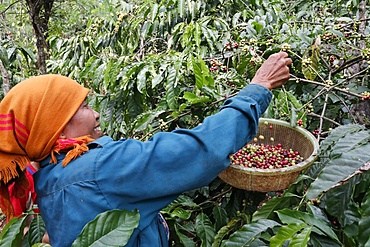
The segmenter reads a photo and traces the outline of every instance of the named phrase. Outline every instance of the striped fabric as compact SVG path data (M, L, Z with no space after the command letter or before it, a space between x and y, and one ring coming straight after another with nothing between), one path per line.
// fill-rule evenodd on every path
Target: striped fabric
M7 185L15 180L21 186L25 186L25 182L22 175L30 161L39 161L47 157L51 152L55 143L65 126L75 113L88 94L89 90L70 78L58 75L41 75L25 80L13 87L0 103L0 190L1 194L0 203L1 210L6 214L8 221L13 215L7 192Z

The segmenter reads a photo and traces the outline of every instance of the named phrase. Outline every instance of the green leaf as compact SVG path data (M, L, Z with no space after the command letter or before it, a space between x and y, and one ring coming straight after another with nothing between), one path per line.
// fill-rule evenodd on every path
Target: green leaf
M138 227L140 216L138 211L116 210L110 210L112 211L107 211L100 214L93 220L91 222L87 223L78 237L72 244L73 247L112 246L124 246L129 240L132 233L134 229Z
M46 228L44 223L40 215L38 214L36 214L34 218L32 220L28 230L27 233L28 240L31 245L36 243L40 243L41 242L43 237L46 232Z
M183 96L183 98L187 100L190 104L194 104L205 103L212 101L211 100L209 97L205 96L197 96L196 94L189 92L185 92Z
M21 246L21 244L23 236L23 232L26 225L26 220L27 216L22 218L12 218L5 226L0 234L0 246Z
M192 213L192 210L186 210L182 208L178 207L174 209L170 212L170 216L174 218L177 217L184 220L188 220L190 217Z
M361 213L365 216L370 216L370 190L368 190L365 195L361 204L361 210L363 210L363 213Z
M337 216L344 212L348 207L349 203L351 202L351 198L353 194L353 190L354 190L352 183L348 182L350 183L345 183L340 186L333 189L329 190L323 198L325 202L325 206L330 214L332 215L336 215Z
M280 219L284 224L301 223L305 223L310 225L314 227L315 228L320 230L320 232L314 231L320 234L326 235L328 236L339 243L340 242L334 231L332 229L327 223L321 220L316 218L314 215L304 212L287 209L283 209L278 211L277 212L277 213Z
M164 214L170 214L172 210L173 210L180 206L185 207L197 207L199 206L195 203L194 202L191 197L185 195L181 195L178 197L166 207L160 211Z
M142 131L146 129L151 122L161 114L165 111L162 110L160 111L148 111L144 113L139 115L135 120L134 126L135 126L136 131Z
M154 22L157 17L159 8L159 5L156 3L152 5L151 8L152 12L151 10L151 22Z
M308 190L306 195L309 200L311 200L315 198L321 193L328 190L340 182L345 180L349 176L353 174L361 168L366 162L370 160L368 153L370 153L370 142L365 145L355 145L359 139L363 141L363 136L357 134L357 139L353 138L355 135L350 135L352 136L345 137L347 141L338 141L337 143L341 142L337 149L346 150L346 152L341 154L341 156L339 157L332 158L321 171L319 175L315 180L310 186ZM344 146L346 142L348 146ZM352 148L351 151L347 149Z
M160 72L157 74L153 76L152 83L152 88L154 88L160 84L163 80L164 76L163 75L166 70L168 65L167 64L163 64L159 69Z
M270 228L274 228L275 226L279 226L280 224L275 221L266 219L263 219L244 225L241 229L233 233L228 240L223 241L221 246L234 247L248 246L255 239L259 237L262 233L266 231Z
M358 238L359 242L359 247L370 247L370 216L368 216L360 219L359 224L359 234Z
M212 88L214 87L214 80L212 76L210 75L209 70L204 61L199 57L197 59L193 57L192 58L192 64L195 77L196 81L196 85L198 89L202 89L205 86Z
M193 240L189 237L180 232L179 227L179 225L177 224L175 224L175 231L177 236L179 237L180 241L184 246L185 247L196 247L196 245Z
M319 72L320 60L320 50L319 45L315 44L314 44L305 51L302 57L302 72L306 79L311 80L315 80Z
M306 227L298 234L294 237L293 238L288 247L298 247L307 246L309 239L310 241L311 230L312 232L312 227Z
M326 236L317 235L315 234L311 234L310 239L311 246L318 247L343 247L343 245L339 243L338 243L331 239L326 237Z
M196 222L195 224L197 236L201 239L201 247L211 246L215 236L215 230L212 224L212 223L207 215L203 213L200 213L196 218Z
M224 226L220 228L214 238L214 240L212 244L212 247L216 247L220 246L220 244L225 236L231 233L237 229L239 227L241 220L240 218L236 218L238 219L233 219L228 222L224 224Z
M166 93L166 100L168 105L171 110L173 110L177 109L177 105L175 89L176 88L178 71L174 67L170 67L169 69L168 67L168 74L167 81L165 85Z
M317 197L321 193L328 190L334 186L338 185L348 177L351 176L361 168L365 163L370 161L370 158L368 154L370 149L370 131L362 130L355 132L348 131L346 135L340 134L341 138L337 138L339 130L333 132L335 136L332 140L337 140L326 146L326 156L331 158L330 159L317 177L311 184L306 194L307 198L311 200ZM330 138L330 134L328 138Z
M214 206L216 207L213 207L212 213L215 220L215 228L217 232L221 227L222 227L226 225L228 221L227 213L225 209L223 207L219 206Z
M146 74L149 70L148 66L144 66L144 68L143 66L137 75L137 88L140 93L143 93L144 89L145 91L146 83Z
M327 218L326 213L323 208L321 208L310 203L307 203L306 208L308 213L312 214L315 217L322 220L322 221L330 223L329 222Z
M347 124L349 125L342 125L336 128L331 131L329 136L323 140L320 144L320 148L319 152L321 153L325 153L328 151L330 151L335 144L337 142L341 139L345 137L347 135L352 135L352 133L353 133L366 130L365 126L361 125L351 124Z
M20 47L19 49L23 54L27 60L28 62L28 58L31 58L31 61L29 62L35 62L36 60L37 59L35 54L29 49L24 47Z
M272 219L276 210L282 209L288 207L296 202L298 202L300 197L294 194L290 193L288 193L281 197L275 197L269 200L262 204L262 205L253 215L252 221L257 221L261 219Z
M186 7L185 0L179 0L177 1L178 3L178 12L180 17L183 18L185 15L186 11Z
M307 226L305 223L293 223L283 226L280 227L278 233L271 238L270 241L270 245L275 247L279 247L284 245L283 244L287 241L290 241L294 236L297 232L301 231L301 229ZM300 246L304 246L306 245L302 245Z

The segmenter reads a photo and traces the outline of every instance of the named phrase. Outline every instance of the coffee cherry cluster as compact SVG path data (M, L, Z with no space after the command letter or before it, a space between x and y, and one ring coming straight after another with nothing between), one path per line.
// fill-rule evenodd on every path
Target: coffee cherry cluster
M209 68L211 72L216 71L220 69L222 71L226 71L229 69L220 62L216 61L212 61L211 63L211 67Z
M304 120L300 119L297 121L297 125L301 127L303 126L303 121Z
M225 44L225 49L229 51L234 50L232 49L237 49L239 46L240 45L236 42L231 41Z
M285 52L290 51L291 47L290 45L285 43L286 44L282 44L281 49L281 50Z
M282 168L296 165L304 160L300 155L298 151L294 151L293 149L286 149L281 146L283 145L279 143L275 145L267 145L263 144L249 143L241 149L234 154L230 156L231 163L235 165L241 165L245 167L252 167L256 168L267 169Z
M361 93L362 97L361 100L364 101L368 99L370 99L370 92L364 91L366 92Z

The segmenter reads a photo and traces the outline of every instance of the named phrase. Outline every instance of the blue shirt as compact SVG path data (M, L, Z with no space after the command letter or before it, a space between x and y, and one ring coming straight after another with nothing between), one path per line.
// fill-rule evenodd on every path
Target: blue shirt
M86 223L94 219L99 213L114 209L139 210L140 216L139 226L133 233L127 246L139 247L168 246L166 234L158 213L178 196L184 192L207 185L221 173L230 164L229 155L237 151L255 136L258 128L258 119L268 106L272 96L269 90L259 85L251 84L240 91L237 96L226 100L219 113L205 118L202 124L192 129L177 129L171 132L163 132L155 134L151 139L145 142L132 139L123 139L116 142L109 137L104 136L89 144L90 150L71 162L64 168L61 164L64 154L57 156L58 164L49 164L50 157L41 162L41 168L34 176L39 208L53 247L69 247L79 234Z

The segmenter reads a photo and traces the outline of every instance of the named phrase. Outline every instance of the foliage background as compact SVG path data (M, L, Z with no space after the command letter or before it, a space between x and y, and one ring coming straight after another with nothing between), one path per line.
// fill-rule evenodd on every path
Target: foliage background
M246 1L172 0L168 1L39 1L43 3L53 3L46 34L47 46L39 48L35 42L34 30L29 17L32 10L28 1L2 1L0 5L1 27L0 51L2 92L0 98L13 86L25 78L42 73L39 51L44 52L46 72L67 75L92 89L89 103L101 113L101 125L105 132L116 139L124 137L145 140L158 131L170 131L176 128L191 128L198 125L207 116L216 112L226 98L231 97L250 81L260 64L271 54L281 50L287 51L294 62L291 68L291 79L282 89L274 90L274 99L264 116L289 121L293 127L299 121L320 140L320 156L317 162L301 175L293 185L285 191L266 193L245 191L230 187L217 178L209 186L185 193L162 211L171 227L171 243L177 246L369 246L370 204L368 161L369 90L370 32L368 2L356 0L285 1L254 0ZM46 11L41 11L39 18L45 20ZM40 10L45 10L47 5L42 5ZM27 243L37 243L37 238Z

